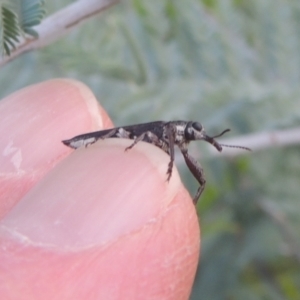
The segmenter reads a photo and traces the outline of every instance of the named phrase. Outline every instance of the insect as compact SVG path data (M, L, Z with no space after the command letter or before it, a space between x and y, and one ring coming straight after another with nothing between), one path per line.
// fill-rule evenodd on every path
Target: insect
M154 145L160 148L170 156L170 161L167 170L167 180L169 181L171 177L174 161L174 152L175 144L179 148L189 169L200 185L193 199L195 206L204 189L206 181L205 179L203 170L199 162L188 153L188 146L191 141L199 140L203 140L211 144L220 152L222 151L222 146L227 147L240 148L246 150L252 150L246 147L220 144L214 139L231 130L229 128L219 134L211 137L207 135L204 128L199 122L187 121L182 121L178 120L169 122L159 121L113 128L79 135L67 140L61 141L67 146L76 149L82 146L88 147L87 146L94 143L98 140L110 138L123 138L133 140L133 143L124 150L126 151L134 147L138 142L143 141Z

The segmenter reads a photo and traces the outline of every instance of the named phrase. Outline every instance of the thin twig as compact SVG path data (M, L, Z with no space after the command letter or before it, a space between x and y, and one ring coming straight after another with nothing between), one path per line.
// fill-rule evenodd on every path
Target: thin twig
M88 19L117 3L121 0L79 0L64 8L43 20L42 23L33 28L39 33L39 38L37 39L32 38L24 40L19 44L18 43L17 48L11 55L0 58L0 67L22 54L26 52L45 47L66 34L72 29Z

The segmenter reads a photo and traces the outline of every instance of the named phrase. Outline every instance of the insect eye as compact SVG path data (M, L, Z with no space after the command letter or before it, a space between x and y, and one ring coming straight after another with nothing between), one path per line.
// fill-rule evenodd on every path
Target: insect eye
M200 131L204 128L203 127L199 122L194 122L192 125L192 127L198 131Z

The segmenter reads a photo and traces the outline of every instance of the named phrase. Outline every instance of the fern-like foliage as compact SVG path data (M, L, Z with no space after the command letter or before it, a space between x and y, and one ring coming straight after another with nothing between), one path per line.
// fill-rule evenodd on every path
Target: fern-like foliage
M16 14L9 8L4 5L3 4L0 8L0 47L1 55L5 54L6 55L10 55L11 51L15 49L15 45L19 42L20 30L18 23L18 19Z
M38 33L31 27L38 25L41 21L46 13L44 7L44 1L42 0L18 0L17 3L17 11L19 19L19 24L23 32L36 38L38 37Z
M44 0L13 0L8 3L0 5L0 55L10 55L13 50L15 50L16 46L19 41L21 36L26 38L26 34L38 39L38 33L31 27L38 25L41 21L45 15L44 4Z

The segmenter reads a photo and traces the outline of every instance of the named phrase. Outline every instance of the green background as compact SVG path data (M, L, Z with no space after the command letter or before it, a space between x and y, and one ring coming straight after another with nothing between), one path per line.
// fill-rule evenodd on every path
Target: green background
M92 90L118 126L154 120L174 120L179 119L200 121L212 136L229 127L232 131L227 137L298 127L300 122L300 0L136 0L128 0L91 19L57 42L41 50L23 55L0 69L0 96L3 97L20 88L44 80L59 77L77 78L87 84ZM201 264L196 277L191 299L300 299L300 188L300 147L276 145L231 159L219 156L210 157L204 143L196 143L191 147L194 154L202 152L201 162L204 168L208 184L198 206L202 233ZM198 185L179 158L178 165L182 178L193 195ZM48 15L73 1L46 1Z

